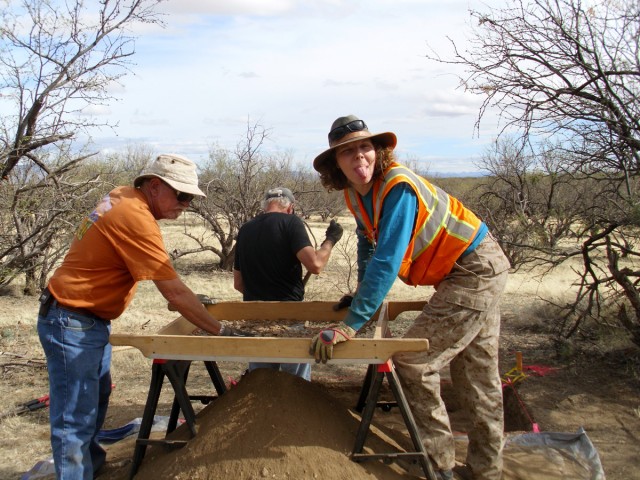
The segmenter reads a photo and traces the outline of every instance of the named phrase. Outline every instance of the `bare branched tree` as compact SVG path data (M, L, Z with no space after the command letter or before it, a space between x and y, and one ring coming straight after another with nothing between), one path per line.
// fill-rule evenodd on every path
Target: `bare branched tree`
M296 198L295 213L305 219L318 214L324 220L341 212L345 208L341 193L327 194L314 173L294 168L291 153L267 154L265 146L271 132L259 124L248 121L243 137L232 151L215 147L211 149L208 161L202 167L199 175L201 186L207 197L193 201L190 210L204 223L204 232L185 226L184 234L194 242L194 248L175 249L171 254L173 258L209 251L219 258L218 269L232 270L235 251L235 243L239 227L262 212L262 201L267 190L278 186L290 188Z
M3 228L3 234L0 238L0 257L2 261L0 271L0 285L8 284L19 274L25 274L24 294L35 295L46 285L47 277L56 262L65 253L75 227L81 216L86 214L91 206L95 205L99 191L103 190L100 179L101 169L95 168L90 171L78 167L85 158L79 156L72 166L65 155L59 159L45 159L50 169L50 175L43 177L39 168L34 164L29 164L12 172L13 182L0 182L0 194L2 198L0 209L0 217Z
M314 215L318 215L323 221L335 217L345 210L345 203L343 193L339 191L328 192L320 183L317 173L305 170L297 171L294 175L295 179L293 183L295 184L298 192L296 198L298 205L296 212L304 218L307 219Z
M130 58L135 52L133 37L127 35L129 26L137 22L158 22L154 9L159 0L134 0L129 2L106 0L95 4L96 10L91 12L85 2L60 2L49 0L25 0L21 2L11 2L0 15L0 66L2 101L12 113L2 117L2 143L0 151L1 177L5 180L21 159L26 158L37 164L46 172L48 168L38 159L37 152L45 147L71 138L96 126L109 126L91 117L89 108L106 104L111 97L108 89L126 73Z
M154 8L159 0L106 0L89 4L81 1L61 2L49 0L24 0L12 2L3 1L0 11L0 167L1 186L4 201L0 209L0 222L4 226L0 250L0 283L5 283L22 272L26 273L25 293L35 293L46 281L46 276L66 244L79 212L86 213L86 202L104 179L101 168L90 172L80 168L93 155L76 146L80 134L89 134L93 127L114 126L99 121L91 115L92 108L103 106L111 99L111 87L126 73L130 58L135 52L134 39L129 33L134 23L159 23Z
M475 190L474 206L499 240L513 267L517 269L523 266L539 266L550 262L553 257L560 262L576 251L574 242L569 249L561 240L576 239L575 227L582 224L583 216L596 193L597 183L586 178L579 181L562 170L563 159L552 146L542 144L537 151L523 150L517 144L517 140L509 137L504 137L492 144L477 165L490 174L483 178L481 187Z
M583 259L579 293L574 302L566 308L571 313L561 331L567 336L579 331L587 319L604 321L605 308L628 306L635 311L624 324L636 344L640 345L640 306L631 287L637 285L640 274L634 263L639 236L638 177L640 173L640 43L640 2L583 2L579 0L510 0L506 7L470 13L477 24L472 31L471 46L463 52L453 43L453 57L445 60L433 52L428 58L441 62L462 66L461 87L484 97L477 126L490 109L497 109L503 122L503 131L520 131L520 143L514 155L502 156L507 163L498 167L515 167L512 172L502 171L500 180L494 200L510 195L509 208L519 208L538 236L544 233L552 263L568 257L566 250L558 249L559 241L571 228L577 228L581 243L574 253ZM542 217L532 211L531 186L537 172L529 169L527 147L540 144L542 139L551 139L556 147L542 150L532 146L528 153L544 154L544 159L534 161L546 181L544 198L551 202ZM585 196L575 200L583 209L561 210L553 191L566 182ZM537 249L541 245L524 238L515 240ZM512 221L516 216L506 216L505 220Z
M208 162L203 166L199 177L201 186L207 197L193 202L190 210L200 218L206 228L204 233L185 230L185 234L195 242L195 248L171 251L173 258L201 252L211 252L220 259L218 267L224 270L230 270L233 265L236 236L241 225L261 212L261 201L266 191L276 186L289 187L295 195L299 195L295 186L292 182L294 178L290 165L292 161L288 155L270 155L263 152L265 144L269 137L269 131L257 123L248 122L243 139L239 141L234 151L217 148L211 148Z

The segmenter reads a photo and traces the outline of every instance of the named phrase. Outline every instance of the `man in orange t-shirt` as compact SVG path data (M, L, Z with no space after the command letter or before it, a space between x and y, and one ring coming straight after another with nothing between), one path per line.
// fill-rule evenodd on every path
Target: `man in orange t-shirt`
M178 218L187 208L195 196L206 196L199 188L195 164L180 155L159 155L148 169L134 180L134 186L117 187L104 197L95 209L80 225L63 263L54 273L40 298L38 333L47 358L50 388L50 417L52 449L57 479L92 479L105 460L106 454L95 439L105 419L111 387L110 371L111 349L109 342L110 322L120 316L132 300L138 280L152 280L163 296L190 322L213 335L240 336L250 335L233 329L213 318L203 306L198 298L181 280L172 265L164 246L158 220Z

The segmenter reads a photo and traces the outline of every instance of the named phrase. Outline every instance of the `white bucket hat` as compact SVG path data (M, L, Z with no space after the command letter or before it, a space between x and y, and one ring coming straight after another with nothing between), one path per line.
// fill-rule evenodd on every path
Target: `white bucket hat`
M134 186L138 187L145 178L156 177L162 180L178 191L187 193L198 196L207 197L198 187L198 179L196 171L196 165L190 160L185 157L175 154L161 154L155 159L153 163L142 172L134 181Z

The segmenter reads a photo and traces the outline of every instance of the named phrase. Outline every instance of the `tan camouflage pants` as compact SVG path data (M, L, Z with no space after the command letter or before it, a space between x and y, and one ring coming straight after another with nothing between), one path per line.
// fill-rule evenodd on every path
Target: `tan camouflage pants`
M441 470L451 469L455 464L455 448L449 418L440 394L440 371L449 364L454 390L462 406L468 413L471 421L468 432L469 446L466 461L476 480L497 480L501 478L503 437L503 411L501 382L498 366L498 355L500 324L499 301L506 284L509 262L493 237L488 234L475 251L461 258L450 273L438 286L436 291L404 336L412 338L427 338L431 344L428 352L399 354L393 358L395 365L427 452Z

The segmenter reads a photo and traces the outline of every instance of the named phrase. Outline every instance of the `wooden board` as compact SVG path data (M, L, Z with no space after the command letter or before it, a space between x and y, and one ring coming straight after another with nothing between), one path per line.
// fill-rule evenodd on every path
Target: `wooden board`
M341 322L345 316L348 310L333 311L334 302L311 301L305 302L289 301L291 302L267 301L231 301L229 302L221 302L206 306L207 310L216 318L222 320L249 320L315 322Z
M140 350L146 357L155 359L252 362L312 363L316 361L309 352L310 338L250 337L222 337L203 335L192 335L197 328L183 317L179 317L154 335L111 334L109 342L114 346L132 346ZM358 338L336 345L332 359L327 363L358 363L379 364L384 363L395 353L405 351L423 351L428 349L428 341L424 339L406 339L384 338L388 322L404 311L421 311L425 302L385 302L377 313L377 325L374 338ZM345 317L346 310L336 312L332 309L335 302L221 302L205 306L215 318L224 321L254 321L279 322L289 321L304 322L338 323Z
M288 322L292 321L318 323L340 323L344 318L348 310L333 311L334 302L313 301L297 302L242 302L233 301L231 302L221 302L205 306L211 315L218 320L238 321L243 320L274 322ZM379 318L382 310L386 304L387 319L392 321L400 314L407 311L421 311L426 301L411 301L407 302L385 302L372 318ZM196 328L183 317L179 317L158 332L159 334L174 335L190 335Z
M110 338L111 344L115 346L130 345L140 350L146 357L155 359L254 362L277 362L312 363L316 360L309 353L310 340L305 338L285 338L269 337L251 338L203 336L157 335L135 335L113 334ZM423 351L428 349L428 341L424 339L356 339L335 346L333 357L328 363L361 363L378 364L386 362L394 353L402 351Z

